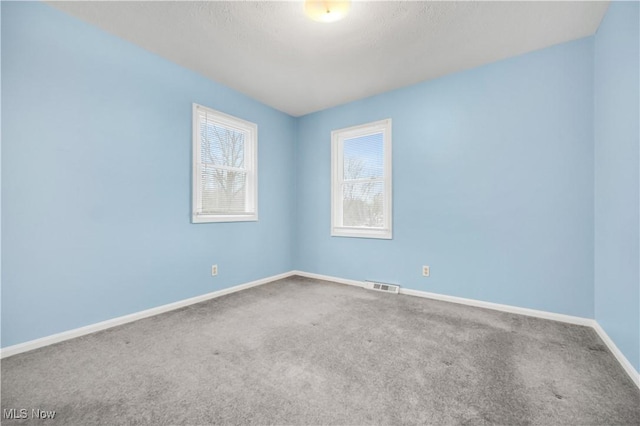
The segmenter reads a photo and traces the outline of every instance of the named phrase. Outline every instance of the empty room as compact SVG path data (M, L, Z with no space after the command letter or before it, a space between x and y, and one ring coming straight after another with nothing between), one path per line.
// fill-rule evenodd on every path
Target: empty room
M0 392L3 425L374 425L640 425L640 2L340 1L1 1L1 279Z

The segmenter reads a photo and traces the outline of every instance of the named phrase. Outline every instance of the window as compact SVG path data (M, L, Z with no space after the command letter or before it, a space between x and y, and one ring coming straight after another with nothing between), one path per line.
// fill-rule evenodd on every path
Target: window
M193 108L193 185L192 192L193 204L192 223L210 222L257 221L257 125L194 103Z
M392 239L392 169L391 146L391 119L333 131L332 136L332 214L331 235L335 236Z

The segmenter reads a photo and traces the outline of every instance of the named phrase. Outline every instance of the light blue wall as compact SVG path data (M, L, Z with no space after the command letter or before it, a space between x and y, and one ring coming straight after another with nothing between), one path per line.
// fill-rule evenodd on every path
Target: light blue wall
M302 117L298 124L298 174L297 207L298 217L296 269L358 280L371 279L394 283L414 289L593 318L593 38L586 38L388 93ZM330 237L330 130L387 118L393 119L393 241ZM431 278L420 276L423 263L431 266Z
M639 247L640 195L640 128L639 124L640 116L640 7L638 2L613 2L610 7L595 37L595 265L595 318L636 369L640 371L640 252Z
M0 348L1 346L1 338L2 306L2 260L2 228L1 223L2 201L1 191L2 185L1 186L2 180L2 137L1 133L2 125L2 110L1 106L2 90L1 78L2 72L2 57L1 53L2 39L2 15L3 3L4 2L0 1Z
M612 5L595 39L595 78L593 36L295 119L42 4L1 2L2 83L2 236L2 347L7 346L294 269L347 278L394 282L410 288L586 317L595 317L638 369L639 365L638 185L638 3ZM259 223L190 224L191 102L201 103L259 124ZM393 118L394 180L394 239L390 241L330 237L330 130L386 118ZM209 267L214 262L220 266L220 276L210 278ZM431 265L432 277L421 278L422 264Z
M291 270L293 203L295 119L156 56L41 3L2 2L2 346L11 345ZM245 223L190 224L191 164L191 108L194 101L259 124L259 222ZM211 278L209 266L219 264L219 277Z

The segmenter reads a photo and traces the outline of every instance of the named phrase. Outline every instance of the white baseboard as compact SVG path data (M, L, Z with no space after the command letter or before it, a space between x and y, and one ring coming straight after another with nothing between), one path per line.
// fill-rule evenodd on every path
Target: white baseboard
M454 296L451 296L404 288L400 287L400 294L413 296L437 300L506 312L562 322L590 327L594 329L636 385L640 388L640 375L628 360L602 328L595 319L574 316L514 306L482 301ZM328 281L365 288L365 282L300 271L293 271L292 274L304 277Z
M459 297L427 292L400 287L399 293L401 294L425 298L478 307L529 316L585 326L592 326L593 319L567 315L509 305L500 304ZM293 271L294 275L356 286L366 288L364 281L359 281L300 271Z
M292 275L321 280L333 282L342 284L355 286L359 287L366 288L365 282L361 281L353 280L319 274L306 272L302 271L296 270L292 271Z
M37 339L0 349L0 359L99 331L163 313L208 300L292 276L299 276L365 288L365 281L360 281L294 270L280 274L228 288L120 317ZM586 318L500 304L403 288L400 287L400 294L437 300L506 312L574 324L592 327L609 349L635 384L640 388L640 375L599 324L593 319Z
M596 332L616 358L623 368L638 387L640 388L640 374L633 366L616 345L601 326L594 320L592 328L593 327Z
M163 313L208 300L226 295L288 277L294 275L292 271L261 279L213 292L153 308L74 329L0 349L0 359L6 358L15 355L92 333Z
M494 310L539 318L584 326L592 326L593 319L556 313L545 311L519 307L511 305L500 304L472 299L427 292L418 290L406 289L400 288L400 294L403 294L443 301Z

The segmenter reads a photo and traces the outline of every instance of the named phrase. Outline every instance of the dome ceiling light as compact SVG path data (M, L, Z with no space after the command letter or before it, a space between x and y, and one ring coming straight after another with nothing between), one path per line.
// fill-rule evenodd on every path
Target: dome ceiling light
M351 2L347 0L305 0L304 6L306 15L310 18L315 21L328 23L335 22L345 17L349 11Z

